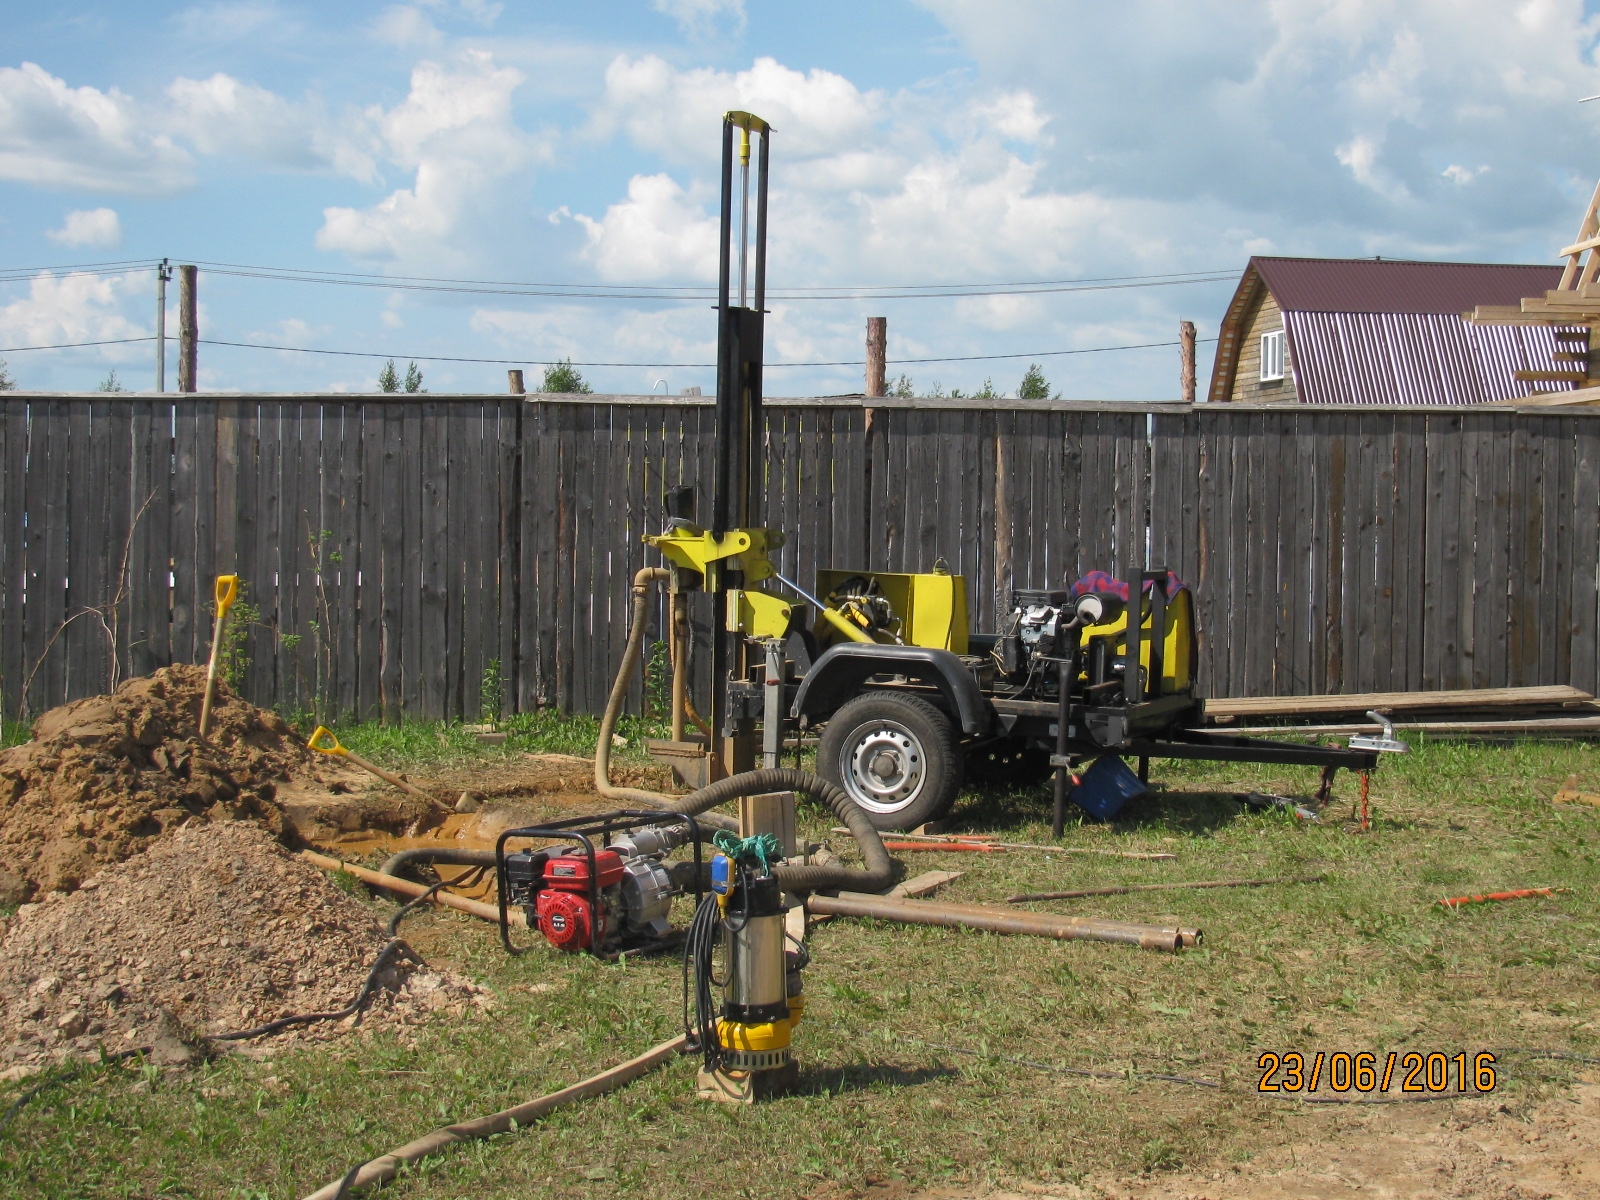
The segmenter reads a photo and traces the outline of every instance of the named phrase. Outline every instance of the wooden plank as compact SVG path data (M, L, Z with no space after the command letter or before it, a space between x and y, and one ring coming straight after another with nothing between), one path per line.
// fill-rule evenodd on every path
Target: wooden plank
M39 567L30 580L30 590L37 588L43 637L32 641L34 684L29 694L35 699L34 711L41 712L66 701L65 654L58 637L66 617L68 506L71 488L70 425L71 401L60 401L50 405L44 413L46 451L42 459L45 467L38 505L30 504L30 546L32 550L31 524L34 513L42 514L39 530Z
M97 437L93 421L92 401L76 399L66 401L67 442L64 470L65 479L72 481L65 497L65 583L64 618L67 622L57 643L61 664L62 691L59 702L104 691L103 685L97 686L92 675L91 657L100 630L96 627L100 617L94 615L106 601L102 579L95 566L106 531L102 525L105 482L103 464L97 464L95 442L109 439L110 429L101 429ZM96 465L103 466L97 478Z
M1554 614L1542 600L1545 582L1542 558L1543 541L1543 473L1542 418L1517 418L1511 433L1511 479L1508 518L1507 660L1503 682L1508 685L1526 685L1546 682L1539 670L1540 625Z
M20 688L26 672L23 609L26 562L27 447L30 402L19 398L0 396L0 713L9 719L16 715L21 704Z
M385 520L398 523L402 572L402 590L397 602L400 634L400 718L413 718L422 712L421 698L424 679L439 672L442 660L436 648L425 647L421 639L420 532L422 519L421 462L415 450L422 440L423 402L413 395L398 403L400 415L400 451L395 462L400 470L398 506L386 509ZM452 539L458 551L462 543L470 544L470 529L457 532Z
M1397 502L1398 471L1397 418L1388 413L1374 413L1370 420L1370 438L1373 449L1373 524L1370 531L1373 548L1374 603L1363 648L1365 688L1405 689L1405 658L1411 632L1395 593L1395 527L1400 509Z
M276 699L275 659L271 628L277 620L279 567L280 465L282 401L264 400L240 411L239 428L240 469L236 493L237 568L249 585L249 599L261 610L262 620L247 630L246 652L251 662L239 689L254 702L269 707Z
M1407 692L1384 692L1286 697L1236 697L1206 700L1206 716L1210 718L1355 712L1370 709L1401 711L1413 709L1549 706L1583 703L1595 698L1589 693L1567 685Z
M324 663L333 665L333 682L327 687L332 713L339 719L362 717L365 697L360 688L365 591L363 573L367 559L361 543L362 513L366 496L363 469L363 403L349 400L324 405L322 454L323 520L333 535L328 544L336 548L338 562L326 557L337 582L326 618L326 646Z
M1572 478L1574 442L1569 424L1556 416L1545 424L1546 465L1543 503L1545 515L1542 557L1546 572L1543 593L1549 612L1541 632L1540 683L1554 683L1572 680L1570 634L1571 615L1570 596L1570 574L1572 547Z
M420 680L418 716L429 721L443 719L448 715L447 682L459 673L459 644L450 625L450 594L448 562L459 553L459 528L453 528L450 518L456 514L449 504L456 484L463 483L467 464L453 461L450 441L451 421L439 400L422 401L420 438L413 448L420 461L419 623L416 632L438 665Z
M358 612L359 637L357 699L360 718L366 721L382 719L382 627L383 565L380 535L384 492L384 458L386 437L382 403L364 401L359 408L360 442L360 500L358 512L359 580L360 602Z
M501 689L497 703L506 716L519 711L517 681L521 670L520 617L519 594L521 478L519 462L523 401L506 398L500 401L494 411L496 506L497 523L494 578L497 645L497 655L501 664Z
M1517 720L1391 722L1395 731L1422 731L1441 735L1520 736L1546 737L1555 736L1572 736L1590 738L1600 735L1600 717L1571 717L1567 718L1536 718ZM1253 735L1281 736L1288 734L1306 734L1340 736L1378 731L1382 727L1369 722L1358 724L1330 724L1282 725L1230 728L1229 733L1248 736Z
M394 514L403 514L405 478L404 410L400 405L392 403L376 406L381 424L381 506L376 513L380 557L379 578L380 645L378 691L382 719L387 723L396 723L403 717L402 610L405 594L412 586L412 576L404 557L405 543L403 521Z
M1600 687L1600 640L1596 637L1600 623L1600 426L1574 423L1573 526L1574 531L1570 578L1572 683L1577 687L1592 691Z

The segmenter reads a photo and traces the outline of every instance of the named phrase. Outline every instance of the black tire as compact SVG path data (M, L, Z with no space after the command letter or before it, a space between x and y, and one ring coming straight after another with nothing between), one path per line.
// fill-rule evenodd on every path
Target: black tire
M908 831L947 812L958 795L963 775L961 755L950 720L937 707L918 697L884 692L868 692L847 702L827 720L818 749L818 774L839 786L865 810L874 827L885 832Z

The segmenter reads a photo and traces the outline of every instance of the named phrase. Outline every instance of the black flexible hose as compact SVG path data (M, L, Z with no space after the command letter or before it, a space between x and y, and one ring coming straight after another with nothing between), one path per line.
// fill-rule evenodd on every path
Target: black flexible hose
M801 792L827 805L849 829L863 855L864 869L821 866L778 866L773 871L782 889L794 893L846 889L877 893L886 890L893 881L894 863L866 812L838 787L812 774L787 768L766 768L728 777L663 806L664 810L698 816L710 809L742 797L785 791Z
M381 873L409 879L405 869L414 863L423 863L494 868L496 864L495 851L486 850L440 847L420 847L400 851L391 856L379 869Z

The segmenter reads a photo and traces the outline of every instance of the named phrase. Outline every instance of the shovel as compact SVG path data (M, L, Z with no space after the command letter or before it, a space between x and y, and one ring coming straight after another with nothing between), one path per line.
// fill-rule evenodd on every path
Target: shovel
M308 748L319 753L341 757L388 783L437 807L446 808L439 800L397 775L379 767L343 746L332 731L323 726L318 726L307 743Z
M216 614L213 638L208 665L206 684L199 726L199 734L202 739L208 737L214 695L218 661L221 650L224 627L229 610L237 598L239 579L237 575L218 575L215 582L215 600Z

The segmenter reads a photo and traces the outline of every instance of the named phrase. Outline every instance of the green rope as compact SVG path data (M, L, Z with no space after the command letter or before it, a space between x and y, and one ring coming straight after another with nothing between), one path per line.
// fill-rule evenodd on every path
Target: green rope
M712 838L714 846L736 862L741 862L748 866L758 862L763 872L770 872L772 862L781 858L781 845L772 833L763 833L742 839L729 830L717 830Z

